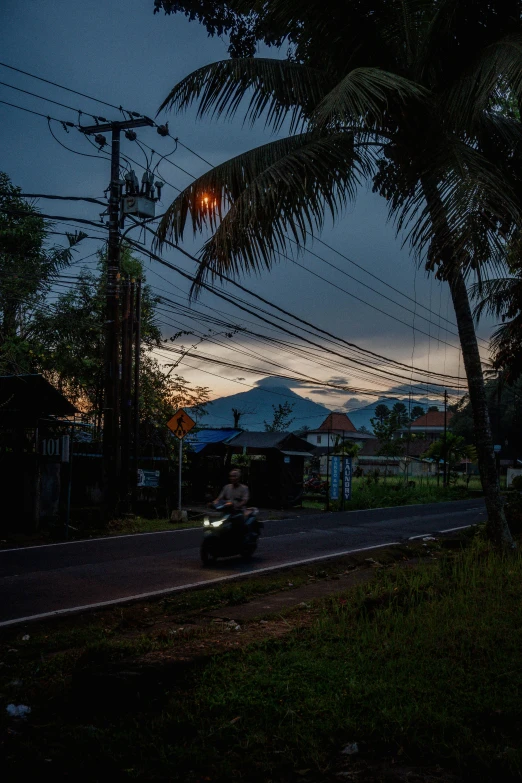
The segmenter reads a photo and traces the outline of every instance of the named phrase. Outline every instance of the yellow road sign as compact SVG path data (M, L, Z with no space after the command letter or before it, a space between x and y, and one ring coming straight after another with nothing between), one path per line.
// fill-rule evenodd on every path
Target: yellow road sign
M179 409L167 423L167 425L174 435L180 439L183 439L196 424L194 420L188 415L184 409Z

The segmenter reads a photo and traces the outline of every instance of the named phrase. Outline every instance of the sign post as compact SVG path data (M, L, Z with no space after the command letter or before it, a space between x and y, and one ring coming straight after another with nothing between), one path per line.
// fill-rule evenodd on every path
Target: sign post
M352 457L343 457L343 473L342 477L343 493L343 501L351 501L352 491Z
M330 494L330 500L339 500L339 489L340 467L340 456L331 456L331 471Z
M184 409L179 409L169 421L167 425L179 441L179 456L178 479L178 511L181 518L181 500L182 478L182 458L183 454L182 445L183 439L195 425L195 421L188 415Z

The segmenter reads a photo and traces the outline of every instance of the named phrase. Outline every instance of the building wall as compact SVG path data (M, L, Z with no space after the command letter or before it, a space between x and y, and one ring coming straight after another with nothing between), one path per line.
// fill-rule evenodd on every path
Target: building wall
M319 433L307 433L307 442L316 447L328 447L333 448L338 442L340 438L345 441L354 442L362 447L365 441L357 438L357 433L349 432L344 432L344 439L342 433L333 431L329 432L325 432Z

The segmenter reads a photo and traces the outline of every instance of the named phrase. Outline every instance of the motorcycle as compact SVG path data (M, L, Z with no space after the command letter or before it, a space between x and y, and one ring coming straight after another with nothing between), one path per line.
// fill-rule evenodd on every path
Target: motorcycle
M322 481L319 476L312 476L305 481L303 486L305 491L310 493L319 494L325 494L328 488L328 484L326 481Z
M204 526L205 530L200 552L203 565L209 565L215 562L218 557L225 557L240 555L245 559L251 558L257 547L257 542L264 524L257 519L258 509L250 509L249 515L245 518L243 511L235 512L231 503L226 503L212 506L217 510L223 512L223 517L212 522L209 517L204 517Z

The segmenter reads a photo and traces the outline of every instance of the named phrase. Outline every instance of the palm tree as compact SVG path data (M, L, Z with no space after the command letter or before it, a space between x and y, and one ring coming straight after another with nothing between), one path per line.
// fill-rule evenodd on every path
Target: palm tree
M338 220L348 202L356 199L359 183L370 180L387 202L398 231L404 232L418 260L449 285L459 332L475 426L479 466L487 505L489 535L499 546L513 543L505 518L495 465L481 364L466 280L504 250L504 244L520 222L518 145L522 139L522 124L503 110L506 94L522 101L522 29L520 0L382 0L374 3L288 0L229 0L228 4L207 2L200 14L193 0L173 3L161 0L157 5L171 6L203 19L209 30L233 29L237 39L243 29L246 49L253 38L279 44L290 40L293 55L285 60L241 56L200 68L175 85L160 108L181 111L197 100L199 115L234 117L246 104L246 119L254 123L262 118L275 130L288 126L289 135L242 154L212 169L185 189L168 209L158 230L158 242L182 239L189 225L195 233L210 230L212 234L202 248L195 288L207 277L268 270L293 242L304 246L323 225L327 214ZM232 16L217 23L211 12L223 13L224 7Z
M470 445L466 444L464 437L448 432L445 439L441 438L433 442L422 456L434 459L439 462L445 458L450 471L454 471L457 465L467 459L472 461L476 460L477 456L475 447Z

